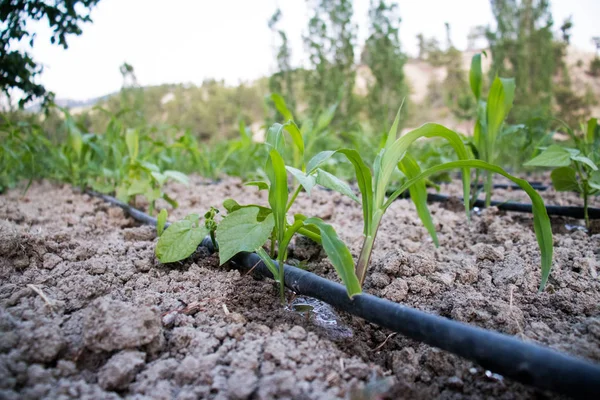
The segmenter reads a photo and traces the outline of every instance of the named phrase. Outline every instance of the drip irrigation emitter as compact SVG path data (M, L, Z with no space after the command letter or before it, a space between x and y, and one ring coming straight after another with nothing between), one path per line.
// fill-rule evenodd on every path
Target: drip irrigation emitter
M339 310L351 314L420 342L439 348L475 362L484 368L527 385L577 398L586 399L596 398L600 392L600 365L564 354L543 346L517 339L511 336L487 330L421 311L365 293L349 298L345 287L304 270L288 265L284 265L284 279L286 287L300 295L312 297L327 303ZM232 263L242 270L253 270L253 273L266 278L273 278L272 274L255 253L241 252L232 258ZM120 207L136 220L145 224L156 225L156 219L110 196L89 192L87 193L101 198L113 205ZM208 236L201 244L210 250L214 250Z

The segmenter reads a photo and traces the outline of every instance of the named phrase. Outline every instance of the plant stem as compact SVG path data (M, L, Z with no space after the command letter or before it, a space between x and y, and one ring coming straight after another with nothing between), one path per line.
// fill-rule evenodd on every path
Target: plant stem
M364 240L363 244L356 267L356 274L362 287L366 278L366 274L370 261L370 259L375 239L375 235L371 236L366 236Z
M294 192L286 207L286 213L290 209L300 192L303 186L299 185L298 186Z
M282 305L286 304L285 294L284 273L284 262L283 257L279 255L277 260L278 264L279 272L279 281L281 301Z

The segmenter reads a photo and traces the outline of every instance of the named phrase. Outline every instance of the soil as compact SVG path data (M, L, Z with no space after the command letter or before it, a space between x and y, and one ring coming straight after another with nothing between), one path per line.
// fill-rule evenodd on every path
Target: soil
M228 265L218 267L218 257L200 249L187 261L161 266L152 254L156 240L154 228L139 225L117 208L65 186L42 182L34 184L25 195L15 189L0 196L0 399L123 399L252 399L501 398L506 399L557 398L511 381L451 354L393 334L357 318L325 309L327 318L281 306L274 282L243 275ZM547 290L538 295L540 257L532 227L532 215L502 212L493 207L474 214L469 224L458 202L430 205L441 245L436 249L408 200L395 201L382 221L365 291L419 309L542 344L600 363L600 236L571 228L582 221L554 219L554 265ZM356 258L361 245L362 212L358 205L343 196L315 188L311 197L301 194L292 211L318 216L333 224ZM173 184L166 189L178 199L181 208L170 211L170 222L191 212L202 212L231 196L242 203L266 202L266 194L230 178L213 185L194 177L189 187ZM336 281L335 271L318 246L298 238L290 250L291 261L307 261L306 269ZM549 204L579 204L573 194L549 192L543 193ZM497 190L496 197L523 195ZM456 183L442 190L460 194Z

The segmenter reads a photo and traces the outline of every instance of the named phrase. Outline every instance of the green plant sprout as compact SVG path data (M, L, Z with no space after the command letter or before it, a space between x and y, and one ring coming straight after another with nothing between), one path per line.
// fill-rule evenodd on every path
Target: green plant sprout
M365 280L377 232L383 216L394 200L406 190L411 190L411 198L415 204L420 218L432 236L434 243L438 244L433 223L426 202L425 179L434 174L458 168L462 169L463 185L463 198L467 217L469 217L470 168L475 168L503 175L523 188L532 200L535 232L542 256L542 278L540 290L544 288L550 272L552 260L552 233L549 219L541 197L528 183L507 173L501 168L483 161L470 159L466 148L458 134L440 125L434 124L426 124L396 139L400 114L399 112L384 145L375 160L371 171L356 150L348 149L321 152L308 162L305 175L296 176L302 185L309 181L308 193L312 181L308 178L318 172L318 166L336 153L344 155L354 166L357 183L361 193L363 214L363 245L357 262L355 271L361 287ZM438 165L421 172L416 162L407 153L409 146L418 139L424 137L441 137L447 140L454 149L459 160ZM385 197L393 171L397 166L404 171L408 179L402 186L387 198Z
M168 202L175 209L178 205L176 201L163 191L164 184L170 179L186 184L188 184L188 179L186 175L178 171L171 170L161 171L156 164L139 159L139 134L137 130L128 130L125 134L128 153L128 159L123 168L123 173L124 177L122 181L116 189L116 197L122 201L129 202L138 195L142 195L148 200L149 206L149 214L153 214L155 206L157 200L161 198Z
M303 186L299 185L290 198L288 187L288 170L301 172L306 169L304 162L304 145L302 136L292 120L285 124L275 124L270 128L267 136L266 145L269 151L265 169L268 181L257 181L247 183L268 191L269 208L257 205L247 205L241 206L231 198L223 203L229 213L217 227L216 235L219 246L220 264L225 263L240 251L255 251L269 269L275 280L279 282L281 299L284 304L284 264L286 260L288 245L296 233L304 235L321 244L331 261L351 297L361 292L359 283L354 273L354 264L349 250L339 238L334 229L319 218L309 218L301 214L296 214L292 223L288 221L287 214L297 197ZM282 156L284 132L288 132L295 147L294 159L301 169L286 166ZM345 185L333 176L321 175L326 177L318 181L335 190ZM271 241L271 253L267 253L262 246ZM277 246L277 265L271 259L275 254L275 242Z
M540 154L524 164L526 166L534 166L555 168L551 174L552 186L558 191L575 191L583 198L584 208L584 216L586 227L590 229L589 209L589 197L600 194L600 171L598 165L600 165L600 129L597 118L592 118L581 129L584 133L582 139L568 126L564 124L567 132L575 144L576 148L567 148L554 144L544 149Z
M483 76L481 62L482 53L477 53L472 58L469 80L472 91L477 101L477 115L471 146L476 158L491 164L496 163L497 141L505 120L512 108L515 90L515 82L513 78L501 78L496 76L492 83L488 94L487 101L482 98ZM491 204L492 180L492 172L488 170L485 174L484 190L486 195L485 200L486 208ZM476 170L475 186L479 188L479 170ZM476 196L477 189L474 193L474 201Z

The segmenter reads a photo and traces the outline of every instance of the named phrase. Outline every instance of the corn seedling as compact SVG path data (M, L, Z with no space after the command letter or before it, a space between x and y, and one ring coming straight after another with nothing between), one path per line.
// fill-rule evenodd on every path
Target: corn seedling
M590 228L590 221L588 213L589 197L600 194L600 172L599 168L600 162L600 129L597 118L588 119L587 126L582 126L583 138L578 137L572 129L565 124L566 130L575 143L576 148L561 147L555 144L546 148L536 157L524 164L526 166L534 166L555 168L551 174L552 186L558 191L577 191L583 199L585 224L588 229Z
M472 146L475 157L490 164L495 164L497 152L497 141L505 120L508 115L513 104L515 88L515 81L511 78L501 78L496 76L492 83L488 94L487 101L482 98L483 76L481 62L481 53L473 55L469 77L471 89L477 101L477 117L474 130ZM485 201L487 206L491 204L492 176L492 171L485 171L484 189L486 196ZM475 185L479 187L479 170L476 171Z
M279 283L282 302L285 302L284 291L284 263L287 257L287 248L294 235L298 233L306 236L321 244L346 287L350 296L360 293L361 289L354 273L354 264L350 252L332 227L318 218L309 218L301 214L294 215L294 221L290 224L287 214L303 186L311 188L308 184L298 186L290 198L289 194L287 175L288 170L302 174L306 168L304 162L304 143L300 132L291 119L285 124L275 124L269 129L266 144L269 151L265 169L268 180L248 183L268 191L269 208L257 205L241 205L230 199L223 204L229 213L218 226L216 232L221 265L241 251L255 251L261 258ZM294 145L294 159L301 169L286 166L282 156L283 148L283 134L287 131L291 137ZM335 189L345 185L332 176L319 182ZM269 240L271 244L270 255L262 248ZM270 259L275 255L275 243L277 247L277 265Z
M469 217L470 167L502 175L521 186L532 199L535 231L542 255L542 279L540 290L544 287L550 272L552 257L552 234L549 219L541 197L526 181L511 176L501 168L483 161L470 159L466 148L458 134L440 125L434 124L427 124L396 139L400 113L399 112L383 146L370 169L356 150L348 149L321 152L308 162L305 174L297 172L294 175L309 193L311 186L321 173L318 166L335 154L342 154L353 164L359 189L361 193L363 216L363 244L355 270L361 287L365 280L377 232L383 216L394 200L406 190L410 190L410 196L416 206L418 214L437 247L438 242L431 216L426 203L427 197L425 185L426 179L432 175L458 168L462 170L463 184L463 198L467 217ZM437 165L422 172L414 159L407 154L409 146L418 139L423 138L440 137L448 141L455 151L460 160ZM405 173L408 180L387 198L385 196L389 186L392 174L397 166Z

